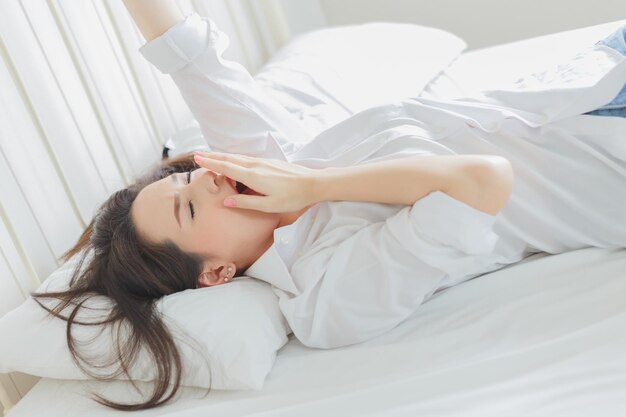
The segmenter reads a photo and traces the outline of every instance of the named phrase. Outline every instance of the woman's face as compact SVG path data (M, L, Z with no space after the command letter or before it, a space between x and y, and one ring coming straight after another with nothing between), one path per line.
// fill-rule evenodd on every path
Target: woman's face
M202 287L224 283L228 267L234 271L249 266L269 248L273 241L273 232L279 225L281 218L280 214L248 210L228 208L223 205L223 199L237 193L232 187L225 176L203 168L198 168L189 173L175 173L147 186L138 194L131 207L131 218L141 238L154 243L161 243L168 239L172 241L183 251L198 254L206 261L197 286Z

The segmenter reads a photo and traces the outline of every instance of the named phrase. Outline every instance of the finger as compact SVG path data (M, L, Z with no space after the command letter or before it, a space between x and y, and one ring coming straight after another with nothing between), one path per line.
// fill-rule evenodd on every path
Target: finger
M242 209L254 210L266 212L270 212L268 209L267 201L267 197L252 196L241 194L230 196L224 200L224 205L227 207Z
M254 161L251 158L244 155L236 154L225 153L213 152L195 152L194 156L198 155L205 158L230 162L241 166L250 167Z
M249 181L249 177L247 169L231 162L201 157L197 154L194 159L196 163L200 166L222 174L237 181L244 182Z
M223 166L218 163L220 162L225 163L227 162L231 164L238 165L234 159L230 158L225 154L207 153L200 153L196 152L194 155L194 159L197 163L201 163L208 164L213 163L213 166Z

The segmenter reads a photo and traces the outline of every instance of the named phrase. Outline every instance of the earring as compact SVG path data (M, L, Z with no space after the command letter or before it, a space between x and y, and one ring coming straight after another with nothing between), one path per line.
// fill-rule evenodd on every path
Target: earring
M227 278L231 275L232 269L232 267L228 267L227 272L227 277L223 280L226 282L228 282L229 278Z

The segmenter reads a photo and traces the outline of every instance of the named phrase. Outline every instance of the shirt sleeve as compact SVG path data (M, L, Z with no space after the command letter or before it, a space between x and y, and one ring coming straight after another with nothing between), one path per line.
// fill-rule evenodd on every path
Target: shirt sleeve
M437 290L442 280L447 276L477 275L494 262L493 249L499 237L492 229L496 216L480 211L437 190L384 221L370 224L336 245L327 245L314 256L301 258L294 263L291 271L294 278L306 286L297 297L280 299L281 307L296 337L306 346L320 348L333 348L366 341L390 330L406 319Z
M213 20L193 13L161 35L143 45L138 51L161 72L170 75L178 87L186 103L197 120L210 148L215 151L245 154L252 156L288 160L286 156L296 151L299 143L308 143L310 134L286 109L272 99L255 81L247 70L239 63L225 59L223 54L230 42L228 36L219 29Z

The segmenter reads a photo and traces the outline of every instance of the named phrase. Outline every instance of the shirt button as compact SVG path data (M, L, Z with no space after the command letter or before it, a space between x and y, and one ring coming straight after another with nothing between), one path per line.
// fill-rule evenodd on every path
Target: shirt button
M280 239L280 242L285 245L289 243L289 241L287 237L286 236L282 236Z

